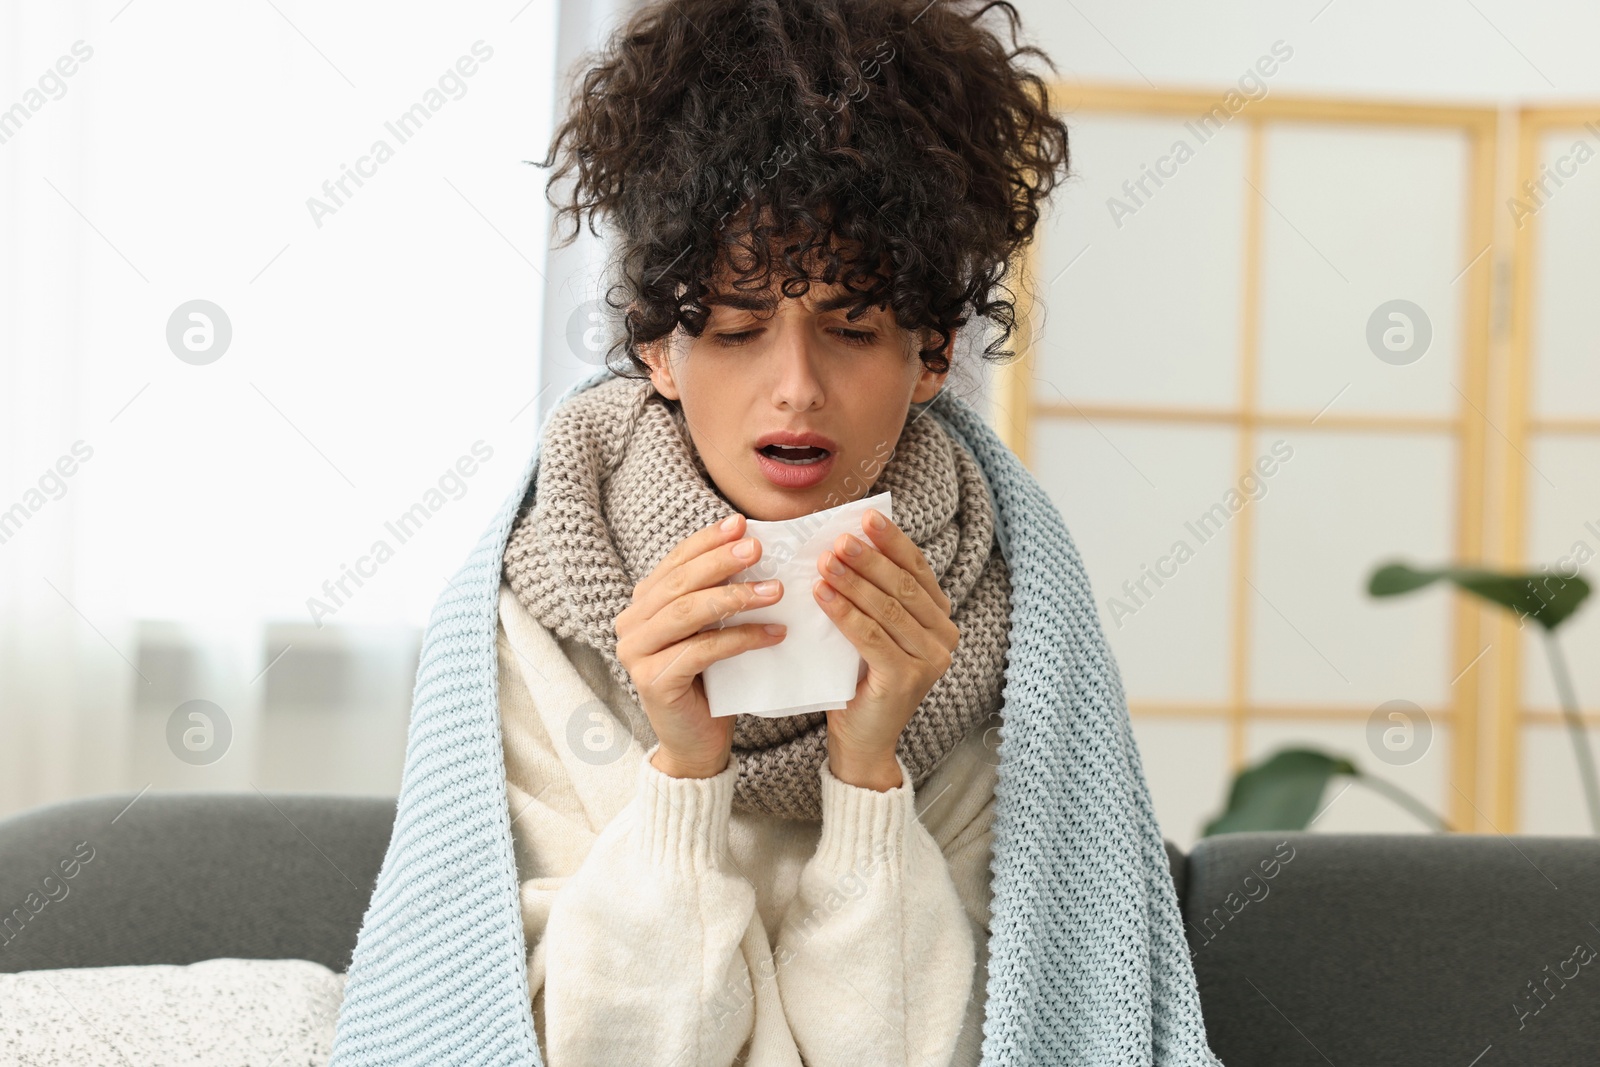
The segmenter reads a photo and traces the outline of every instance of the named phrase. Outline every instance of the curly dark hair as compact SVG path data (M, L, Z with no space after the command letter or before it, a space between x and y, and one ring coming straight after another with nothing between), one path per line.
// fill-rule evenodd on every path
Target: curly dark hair
M1068 170L1068 130L1052 113L1047 82L1015 61L1030 54L1057 68L1037 47L1016 47L1020 19L1013 5L1001 0L678 0L651 4L632 15L588 65L541 167L556 165L547 188L555 226L572 221L568 244L600 215L614 228L617 242L606 304L624 320L607 360L622 346L635 368L648 372L636 349L679 328L697 338L706 325L711 280L730 275L734 289L765 288L778 272L783 296L804 296L813 265L822 264L821 280L862 294L848 317L887 305L904 330L928 330L938 342L917 352L930 370L949 371L949 341L970 310L1000 327L983 354L1004 361L1017 316L1008 272L1037 227L1042 201ZM1010 22L1010 50L980 20L999 8ZM553 186L573 177L569 200L558 200Z

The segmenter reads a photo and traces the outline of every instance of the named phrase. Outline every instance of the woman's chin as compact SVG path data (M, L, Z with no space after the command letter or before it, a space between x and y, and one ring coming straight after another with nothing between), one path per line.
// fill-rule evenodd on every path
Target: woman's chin
M753 487L747 483L738 497L726 496L739 512L751 520L773 522L787 521L824 511L848 502L849 496L841 489L830 489L825 483L810 490L789 490L765 486L758 483Z

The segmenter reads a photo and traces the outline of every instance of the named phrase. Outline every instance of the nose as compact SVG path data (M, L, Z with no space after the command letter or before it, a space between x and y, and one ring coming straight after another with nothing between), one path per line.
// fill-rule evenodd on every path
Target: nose
M807 411L821 406L825 398L824 384L817 373L815 339L806 315L773 315L775 340L772 356L776 367L772 401L779 407L788 407L796 411Z

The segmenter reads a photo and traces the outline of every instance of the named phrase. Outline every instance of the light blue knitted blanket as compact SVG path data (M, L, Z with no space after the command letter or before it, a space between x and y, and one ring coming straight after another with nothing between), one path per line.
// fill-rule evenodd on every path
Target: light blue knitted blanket
M927 411L969 447L986 475L995 500L997 535L1011 571L1012 614L993 829L991 932L982 1067L1222 1067L1207 1045L1196 985L1162 841L1131 727L1118 669L1104 638L1086 574L1060 515L1039 484L969 404L945 390ZM497 706L496 624L502 557L513 520L538 467L537 445L520 481L438 602L424 635L395 825L349 968L330 1067L469 1065L542 1066L531 1010ZM610 377L604 368L568 389L561 401Z

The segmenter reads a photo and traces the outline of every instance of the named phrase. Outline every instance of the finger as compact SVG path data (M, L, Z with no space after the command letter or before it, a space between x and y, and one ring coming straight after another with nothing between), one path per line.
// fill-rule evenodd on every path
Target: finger
M890 636L901 651L920 660L935 661L947 650L942 635L931 630L916 619L899 599L847 568L842 575L832 573L826 566L833 561L831 553L824 553L819 560L819 568L824 570L823 581L855 609ZM948 619L937 619L939 624L952 625ZM833 604L828 601L821 601L825 607Z
M765 628L769 625L787 629L778 624L751 623L702 632L677 643L644 660L641 666L640 676L649 679L648 687L672 690L688 685L712 663L751 649L776 644L784 639L785 633L771 633Z
M685 557L674 568L671 564L672 554L662 561L646 580L636 586L632 603L637 610L633 613L643 620L657 615L675 600L699 590L715 588L737 573L762 561L762 545L755 537L730 538L726 543L715 544L695 555ZM775 568L763 568L752 581L774 576ZM740 555L741 550L748 550L748 554Z
M719 547L736 542L743 536L746 521L743 515L735 513L723 519L701 528L677 544L650 573L636 585L634 595L635 603L649 594L667 577L684 565ZM729 519L733 520L729 529L723 526Z
M617 652L620 659L625 655L642 659L709 628L726 629L721 623L742 611L768 606L780 600L784 591L781 583L772 578L770 590L760 591L761 582L743 582L712 586L686 593L669 602L653 615L619 633Z
M833 560L870 582L885 593L899 600L920 625L934 630L949 620L948 599L942 596L936 601L912 572L864 540L851 534L843 534L835 541L833 551L825 554L824 567L831 566ZM921 551L913 542L912 548L921 558ZM852 546L858 550L854 556L849 551Z
M913 669L926 667L938 660L928 660L914 652L909 652L889 628L870 616L839 590L832 599L825 599L819 594L832 585L825 579L813 584L813 594L830 618L857 650L873 672L877 672L882 677L898 677Z
M862 518L862 527L871 544L891 560L913 575L946 617L951 614L951 602L938 585L938 578L920 547L894 523L875 508L868 508ZM872 527L873 518L883 518L884 525L881 531Z

